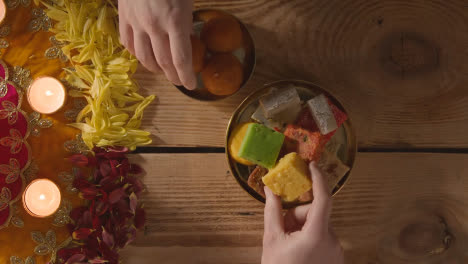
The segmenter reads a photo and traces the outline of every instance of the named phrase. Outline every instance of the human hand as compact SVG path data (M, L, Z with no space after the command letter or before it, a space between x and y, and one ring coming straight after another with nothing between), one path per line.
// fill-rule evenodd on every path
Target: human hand
M331 212L331 199L326 180L315 164L311 163L309 167L312 175L314 200L311 204L297 207L288 211L283 216L281 199L265 186L266 200L264 217L265 226L263 243L262 264L344 264L344 255L340 244L333 232L329 226L329 220Z
M123 0L119 0L119 25L121 40L122 44L149 70L153 72L163 71L168 79L170 81L176 85L183 85L189 89L196 89L196 78L192 66L192 53L190 35L192 31L192 22L193 0Z

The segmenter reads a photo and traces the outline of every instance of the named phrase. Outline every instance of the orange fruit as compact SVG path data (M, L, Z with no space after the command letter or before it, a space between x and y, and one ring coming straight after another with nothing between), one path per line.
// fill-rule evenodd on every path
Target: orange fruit
M242 83L243 79L243 69L242 65L237 58L233 55L229 53L224 53L222 54L216 54L210 59L205 67L201 73L203 83L206 89L211 93L215 95L230 95L236 92L240 87Z
M196 36L192 35L191 37L192 53L192 61L194 72L197 73L201 72L204 66L205 60L206 51L206 47L204 43Z
M208 49L214 52L231 52L241 47L242 45L242 32L241 27L238 21L234 17L228 16L223 16L214 18L205 23L201 32L201 39L206 45Z

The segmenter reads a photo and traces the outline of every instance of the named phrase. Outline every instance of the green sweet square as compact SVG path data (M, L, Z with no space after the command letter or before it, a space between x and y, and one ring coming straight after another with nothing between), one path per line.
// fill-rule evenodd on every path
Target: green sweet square
M271 168L275 165L282 146L284 141L284 136L283 134L270 129L263 125L259 124L251 124L248 128L245 136L241 145L239 152L239 156L251 162L266 168Z

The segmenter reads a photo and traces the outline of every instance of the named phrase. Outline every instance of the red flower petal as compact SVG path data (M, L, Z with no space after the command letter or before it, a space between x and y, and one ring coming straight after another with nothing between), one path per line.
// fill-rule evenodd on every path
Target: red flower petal
M71 156L70 155L69 159L73 164L77 166L84 167L88 165L89 163L88 157L84 155L80 154L76 154Z
M96 202L95 207L95 212L97 216L101 216L106 213L109 208L109 205L105 202L101 200L100 200Z
M129 196L130 204L129 202L130 210L134 215L135 213L135 212L137 205L138 199L135 193L133 193Z
M96 229L100 228L102 225L100 220L98 216L96 216L93 218L92 225L94 229Z
M102 227L103 232L102 230L102 238L105 244L106 243L108 247L109 245L109 248L113 248L114 246L114 239L113 235L112 235L103 228Z
M75 263L83 261L85 259L85 255L84 255L80 253L81 254L76 254L70 257L66 262L66 264L75 264Z
M84 240L88 238L90 234L94 232L94 229L86 228L81 228L77 230L75 230L72 234L72 236L74 240Z
M100 193L98 189L97 188L93 186L88 186L90 187L87 187L80 189L80 195L83 199L90 200L94 200Z
M83 190L81 189L87 188L93 185L88 181L83 178L75 178L75 180L73 182L73 187L77 188L79 190Z
M128 182L132 185L132 189L133 191L137 196L138 197L144 189L144 186L140 179L139 179L136 177L127 177Z
M110 163L111 162L102 162L99 166L99 170L102 176L102 177L106 177L111 173L112 169Z
M127 231L127 241L125 245L126 246L131 243L136 239L137 231L137 229L135 227L131 226Z
M135 217L134 222L135 220L135 227L140 230L145 226L146 218L146 212L143 208L139 207L141 208L136 209Z
M137 175L143 173L143 171L142 167L136 164L131 164L130 167L129 173L132 174Z
M109 261L103 259L97 258L96 259L90 260L88 260L88 263L93 264L97 264L108 263Z
M87 211L87 207L76 207L78 208L74 208L70 213L70 216L72 220L76 223L83 215L84 212Z
M60 249L57 253L57 258L62 261L59 263L63 263L67 260L74 255L82 253L82 249L78 247L74 247L76 248L66 248Z
M123 198L125 194L126 194L124 189L122 188L120 188L115 190L110 193L108 198L109 202L109 203L114 204L116 203Z

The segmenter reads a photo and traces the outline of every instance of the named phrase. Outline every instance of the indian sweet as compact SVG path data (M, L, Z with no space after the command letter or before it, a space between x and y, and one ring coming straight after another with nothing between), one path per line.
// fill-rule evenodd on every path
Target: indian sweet
M229 53L223 53L219 54L216 54L212 56L201 73L202 80L205 87L209 92L215 95L228 95L232 94L237 91L240 87L243 81L243 70L242 65L237 58L233 55Z
M265 194L264 189L265 184L263 183L262 178L268 173L267 169L260 166L256 166L249 176L247 183L253 189L259 194L263 197L265 198Z
M272 130L261 124L254 123L249 125L240 149L238 153L240 157L265 168L272 168L276 163L277 159L282 147L285 136L281 133Z
M265 117L271 118L278 114L283 112L300 104L300 100L301 101L296 89L293 87L289 87L285 89L278 89L273 91L260 99L259 103L263 110Z
M206 50L206 46L197 36L193 35L191 36L192 52L192 60L194 72L197 73L201 72L203 70L205 62Z
M280 196L284 201L288 202L296 200L301 195L311 189L312 184L306 162L295 152L291 152L283 157L274 168L271 169L262 179L265 185L271 189L273 193Z
M206 22L201 32L201 38L206 45L209 50L213 52L231 52L241 47L242 45L242 30L240 24L235 17L228 16L222 16L213 18Z
M331 132L336 130L338 128L337 123L331 108L328 103L328 99L322 94L321 94L307 101L307 104L314 120L321 134L325 135Z
M242 164L247 165L254 165L254 163L242 158L238 155L241 145L243 141L249 125L254 123L249 122L247 123L243 123L239 125L232 131L228 141L228 150L232 158L236 161Z

